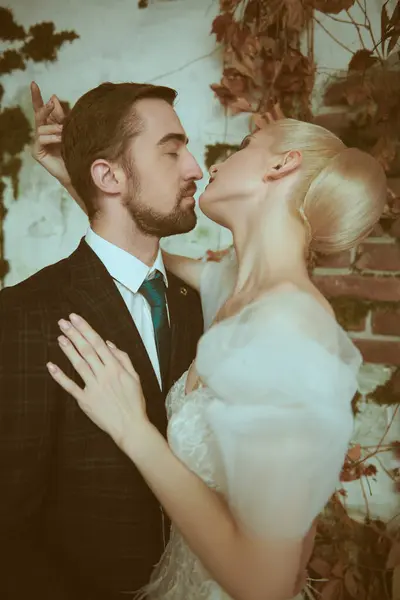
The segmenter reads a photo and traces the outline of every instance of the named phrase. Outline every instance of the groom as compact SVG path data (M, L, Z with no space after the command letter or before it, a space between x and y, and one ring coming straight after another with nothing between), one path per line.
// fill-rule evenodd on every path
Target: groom
M87 319L103 338L111 340L129 355L142 381L150 419L162 433L166 432L165 396L169 388L191 364L203 326L200 303L197 293L164 269L159 243L159 238L190 231L196 224L193 195L202 172L187 148L187 137L173 108L176 93L170 88L132 83L105 83L82 96L65 120L62 137L62 153L72 188L90 217L90 229L71 256L42 270L23 282L0 291L0 548L0 598L7 600L114 600L133 597L133 592L148 582L152 568L163 552L168 526L158 503L137 470L109 438L88 419L73 400L47 375L46 362L54 362L81 384L57 345L58 321L75 311ZM51 109L36 104L37 127L46 132L45 116Z

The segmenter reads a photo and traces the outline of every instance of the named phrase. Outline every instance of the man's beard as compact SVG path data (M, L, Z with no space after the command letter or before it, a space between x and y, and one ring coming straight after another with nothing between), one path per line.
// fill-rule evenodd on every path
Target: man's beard
M148 236L163 237L186 233L194 229L197 222L197 217L193 206L189 204L186 208L182 206L182 201L185 197L190 196L196 185L192 182L179 192L174 209L167 215L159 213L145 205L141 199L141 195L140 184L134 179L130 179L128 191L122 202L129 212L133 220L141 232Z

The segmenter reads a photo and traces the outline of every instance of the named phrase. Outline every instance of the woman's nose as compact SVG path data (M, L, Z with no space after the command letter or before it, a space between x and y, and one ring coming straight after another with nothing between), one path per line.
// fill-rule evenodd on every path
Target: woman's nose
M210 167L209 172L210 176L215 176L217 172L218 169L216 165L215 164Z

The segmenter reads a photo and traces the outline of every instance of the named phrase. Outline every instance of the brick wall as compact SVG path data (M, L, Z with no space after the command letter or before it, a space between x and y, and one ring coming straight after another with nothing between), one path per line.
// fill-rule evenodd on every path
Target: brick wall
M384 217L369 238L356 249L331 257L325 257L319 260L314 271L314 281L331 302L339 321L350 334L362 353L366 362L397 367L387 389L397 394L400 402L400 214L400 178L388 180L390 187L395 193L396 198L392 206L392 218Z

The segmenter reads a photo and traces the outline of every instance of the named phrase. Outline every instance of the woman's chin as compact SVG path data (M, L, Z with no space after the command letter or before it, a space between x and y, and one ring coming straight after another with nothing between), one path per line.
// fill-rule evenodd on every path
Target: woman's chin
M201 211L206 217L220 225L226 227L224 223L223 215L220 215L221 203L216 200L216 198L212 198L212 193L210 193L207 189L200 195L198 204Z
M206 190L199 196L198 203L198 205L201 211L208 216L207 213L208 202L208 198Z
M204 202L200 196L198 205L201 212L208 218L212 220L216 220L214 218L212 209L208 202Z

